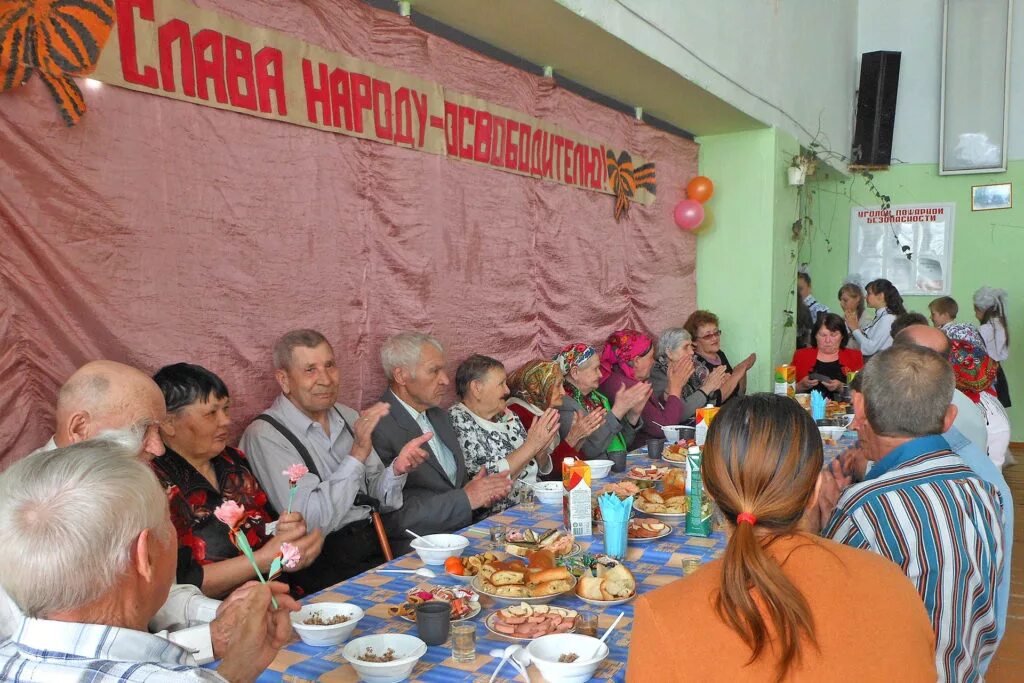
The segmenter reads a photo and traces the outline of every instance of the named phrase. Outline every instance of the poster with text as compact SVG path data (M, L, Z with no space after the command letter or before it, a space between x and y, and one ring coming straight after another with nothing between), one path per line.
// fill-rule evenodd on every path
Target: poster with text
M890 280L903 295L944 295L950 293L955 204L922 204L892 206L886 209L879 207L860 207L851 209L849 264L849 274L858 276L862 284L881 278Z

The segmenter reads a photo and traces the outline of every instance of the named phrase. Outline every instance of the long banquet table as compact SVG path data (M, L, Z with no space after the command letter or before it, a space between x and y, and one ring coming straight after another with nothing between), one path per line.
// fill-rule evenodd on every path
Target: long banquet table
M309 597L302 602L352 602L367 612L351 637L387 632L416 634L416 624L388 615L388 608L402 603L408 591L420 585L463 585L443 573L443 567L430 567L440 574L435 580L412 575L366 572ZM639 595L648 592L682 577L684 560L696 559L703 563L721 555L725 546L725 536L719 529L706 538L686 535L681 524L666 538L644 543L629 543L625 562L637 579ZM483 620L501 606L482 596L480 613L471 620L477 624L477 658L471 663L457 663L452 660L450 644L431 647L415 668L409 680L418 682L487 681L499 660L489 655L490 650L506 648L512 641L499 638L486 629ZM297 638L283 649L258 681L264 682L292 681L354 682L358 680L355 671L341 656L342 646L321 648L306 645ZM593 680L624 681L633 612L632 603L604 608L592 607L570 593L551 603L586 613L597 613L600 635L621 611L626 613L624 619L609 639L610 655L598 668ZM489 550L489 528L494 525L546 529L562 527L562 505L547 505L537 502L535 510L527 511L514 507L460 531L471 541L464 556ZM424 566L414 552L395 559L380 568L397 569L416 569ZM600 533L589 538L578 538L584 552L595 554L604 551ZM652 463L642 451L630 453L629 466ZM625 479L625 474L611 474L608 478L592 482L596 491L609 482ZM826 447L826 462L853 441L844 439L839 447ZM514 681L515 670L506 664L498 680ZM535 670L531 668L531 680L541 681Z

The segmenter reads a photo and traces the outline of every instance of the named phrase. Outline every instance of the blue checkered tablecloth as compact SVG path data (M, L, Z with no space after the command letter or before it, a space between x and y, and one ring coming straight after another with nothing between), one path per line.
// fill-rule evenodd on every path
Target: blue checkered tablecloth
M409 575L367 572L307 598L304 602L339 601L354 603L366 612L351 638L383 632L416 633L415 624L388 615L388 608L402 603L407 592L416 586L461 584L443 574L443 568L433 567L441 575L429 580ZM696 559L703 563L721 555L726 544L722 531L716 531L708 538L689 536L678 526L670 536L657 541L628 545L626 563L637 579L639 593L645 593L683 577L683 560ZM431 647L412 673L410 681L438 683L453 681L487 682L499 661L488 654L494 649L504 649L511 641L498 638L487 630L482 621L500 606L483 597L481 613L472 620L477 624L477 658L471 663L455 663L451 657L450 644ZM266 672L258 680L262 682L295 681L354 682L358 680L354 670L341 656L342 646L322 648L307 646L297 639L282 650ZM571 594L560 598L553 603L585 613L596 613L599 618L599 632L608 627L620 611L626 613L623 621L609 639L610 655L596 671L595 680L624 681L633 612L632 603L604 608L592 607ZM537 504L535 510L525 511L516 506L459 532L471 540L465 556L489 550L489 528L494 525L543 529L562 527L562 506ZM414 553L397 558L381 568L414 569L424 566ZM578 538L584 552L599 553L604 549L599 534L589 538ZM652 462L640 451L629 454L630 465ZM839 447L827 448L826 461L854 441L845 437ZM506 664L498 680L514 680L514 669ZM607 479L594 482L594 489L623 477L613 474ZM541 679L531 670L533 680Z

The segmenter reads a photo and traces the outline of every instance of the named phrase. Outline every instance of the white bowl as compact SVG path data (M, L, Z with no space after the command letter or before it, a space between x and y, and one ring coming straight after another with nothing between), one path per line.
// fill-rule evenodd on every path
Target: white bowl
M564 486L562 482L552 481L537 482L532 485L535 494L535 498L542 504L550 505L561 504L563 500L564 490Z
M380 634L360 637L347 643L341 654L354 668L360 680L369 683L397 683L408 678L419 660L427 651L427 645L417 637L405 634ZM389 648L394 650L397 657L395 661L383 663L366 662L357 658L371 647L375 655L383 655Z
M305 644L319 647L334 646L346 641L353 633L357 624L364 615L363 609L353 604L332 602L318 602L304 605L299 611L290 613L291 625ZM334 625L308 625L303 622L317 613L325 619L340 615L349 616L349 621Z
M546 635L532 641L526 649L531 660L546 681L565 683L584 683L592 678L598 666L609 654L609 647L594 637L578 634L565 633ZM575 653L580 657L575 663L561 663L557 660L562 654ZM596 658L590 657L594 652L599 652Z
M421 539L413 539L411 546L426 565L443 565L448 558L461 556L469 544L469 540L463 536L454 534L433 534L422 536L425 540L431 542L433 546Z
M830 426L819 426L818 428L823 440L829 438L837 443L846 431L846 427Z
M678 442L680 437L681 430L688 425L668 425L662 426L662 430L665 437L666 445L670 445Z
M602 479L608 476L614 463L612 460L599 459L601 460L590 460L585 462L590 466L592 479Z

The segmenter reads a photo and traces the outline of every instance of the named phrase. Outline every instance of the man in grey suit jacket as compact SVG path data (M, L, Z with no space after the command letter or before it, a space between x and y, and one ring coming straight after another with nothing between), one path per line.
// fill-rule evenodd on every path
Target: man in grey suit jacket
M507 472L489 475L483 470L473 480L468 477L463 453L446 411L438 406L450 381L446 373L443 347L439 341L426 334L407 332L390 337L381 348L382 365L389 381L389 389L380 400L391 406L391 410L380 419L372 435L373 446L385 465L390 464L410 439L429 433L433 436L423 447L429 454L425 463L409 474L404 487L404 505L399 509L384 515L385 526L396 552L406 552L409 541L405 528L420 534L456 532L474 522L474 511L485 509L509 493L511 485Z

